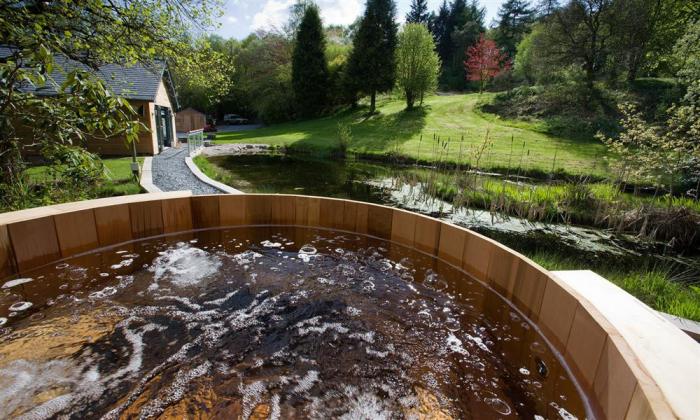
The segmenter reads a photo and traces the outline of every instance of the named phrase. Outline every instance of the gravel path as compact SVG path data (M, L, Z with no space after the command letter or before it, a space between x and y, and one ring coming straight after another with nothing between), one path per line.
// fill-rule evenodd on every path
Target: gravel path
M170 148L153 157L152 168L153 183L159 188L164 191L172 191L191 190L194 195L211 194L221 194L222 192L215 188L202 182L192 174L185 162L187 155L187 146L178 149L174 148Z

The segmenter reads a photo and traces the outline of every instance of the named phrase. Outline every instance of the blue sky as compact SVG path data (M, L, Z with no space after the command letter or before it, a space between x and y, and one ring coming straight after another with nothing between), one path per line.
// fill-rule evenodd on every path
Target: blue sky
M219 20L221 25L216 32L225 37L243 38L256 29L277 25L281 26L287 19L289 7L296 0L226 0L224 7L224 14ZM365 0L315 0L321 9L322 17L325 24L350 24L363 12ZM505 0L479 0L480 4L486 8L486 23L488 26L496 15L499 6ZM402 20L409 8L411 0L397 0L398 17ZM443 0L428 0L430 10L436 10Z

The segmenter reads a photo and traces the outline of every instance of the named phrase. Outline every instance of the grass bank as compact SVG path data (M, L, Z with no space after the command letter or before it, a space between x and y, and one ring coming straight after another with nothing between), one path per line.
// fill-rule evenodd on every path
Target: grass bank
M425 107L406 112L404 101L386 97L378 102L378 114L367 117L365 108L344 111L324 118L273 125L251 131L217 134L216 143L260 143L303 150L330 152L339 146L337 131L339 123L348 124L352 133L348 151L364 155L404 157L414 160L469 165L483 169L496 168L519 168L524 172L538 171L544 173L561 171L571 174L588 174L600 176L607 174L606 149L600 142L592 138L583 139L552 136L544 132L538 123L502 119L479 111L477 105L491 99L493 94L434 95L425 99Z
M680 251L700 244L700 201L687 197L676 197L665 194L656 195L638 195L622 192L616 184L602 182L594 183L574 182L524 183L495 178L477 177L468 173L455 171L451 173L417 170L408 175L410 183L421 182L429 194L451 203L457 207L477 208L534 221L564 223L611 229L649 239L665 241Z
M688 279L681 273L675 273L672 269L665 267L653 267L647 268L641 267L636 270L630 271L621 270L615 267L605 266L591 267L589 263L585 264L573 257L545 251L538 251L527 256L549 270L571 270L584 269L593 270L656 310L700 322L700 287L688 283Z

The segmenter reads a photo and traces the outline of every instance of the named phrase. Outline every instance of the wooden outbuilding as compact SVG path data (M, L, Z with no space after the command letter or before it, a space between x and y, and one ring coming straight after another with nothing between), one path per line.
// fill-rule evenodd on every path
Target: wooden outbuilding
M205 114L193 108L189 107L176 113L175 118L176 129L178 133L186 133L190 131L202 129L206 126L206 118Z

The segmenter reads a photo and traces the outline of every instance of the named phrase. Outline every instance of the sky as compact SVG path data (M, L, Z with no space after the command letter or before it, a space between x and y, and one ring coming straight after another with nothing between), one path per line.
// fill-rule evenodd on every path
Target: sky
M296 0L226 0L224 7L224 15L219 19L220 25L216 32L227 39L231 37L242 39L255 30L273 26L281 27L287 20L289 8ZM363 12L365 0L315 0L321 10L321 14L324 24L341 24L346 25L351 23ZM488 27L495 17L499 7L505 0L479 0L480 4L486 8L486 17L485 21ZM397 16L402 22L410 6L411 0L396 0L397 6ZM428 0L429 10L437 10L443 0Z

